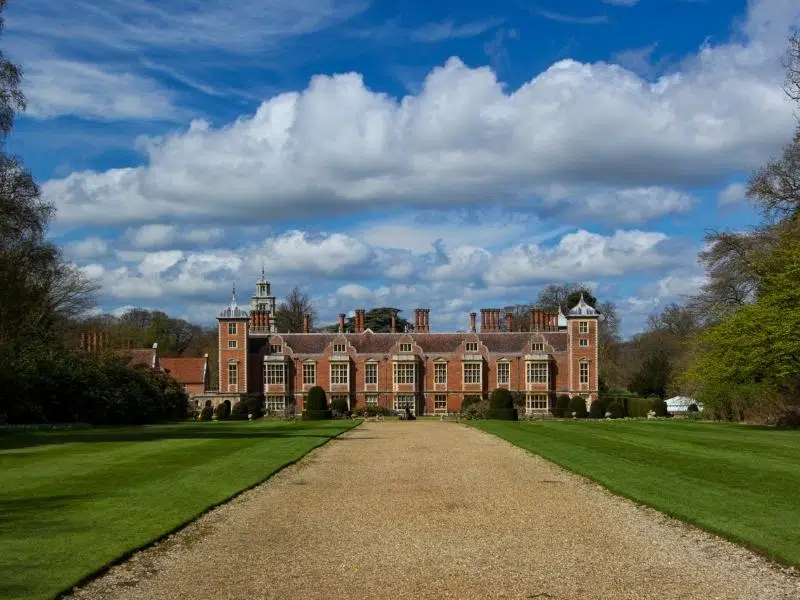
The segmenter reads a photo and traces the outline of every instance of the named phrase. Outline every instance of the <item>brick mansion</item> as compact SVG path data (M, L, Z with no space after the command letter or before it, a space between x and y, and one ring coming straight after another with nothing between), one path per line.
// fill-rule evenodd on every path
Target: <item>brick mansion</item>
M275 326L275 297L271 295L271 286L262 273L248 311L237 304L235 295L217 317L219 332L219 398L228 397L233 402L243 395L263 395L268 411L281 411L293 400L299 413L303 408L305 396L313 386L322 386L330 401L339 397L346 400L349 406L379 405L398 410L409 408L416 414L437 414L458 412L465 395L486 395L499 386L525 395L527 413L544 412L552 408L557 394L584 395L588 403L598 395L598 312L583 300L565 312L530 311L530 331L514 331L512 315L493 308L480 309L480 325L477 312L469 313L468 330L458 333L430 332L428 308L415 308L413 326L398 332L396 314L392 319L391 332L374 332L365 327L365 308L355 309L354 325L348 332L344 313L339 315L338 332L326 333L312 332L310 318L305 316L302 333L279 333Z

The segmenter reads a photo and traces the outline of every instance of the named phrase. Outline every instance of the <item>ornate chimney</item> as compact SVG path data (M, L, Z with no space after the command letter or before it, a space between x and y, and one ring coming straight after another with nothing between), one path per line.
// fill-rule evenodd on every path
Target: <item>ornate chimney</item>
M472 311L469 315L470 331L472 332L476 332L476 321L477 313Z
M344 313L340 313L338 319L338 327L339 333L343 333L345 329L345 322L346 314Z
M356 333L363 333L365 328L365 309L355 309L355 322L354 327Z
M506 332L512 332L513 330L513 313L511 312L506 312L505 317L505 328Z
M391 333L397 333L397 311L393 310L392 309L391 318Z
M307 313L303 315L303 333L310 333L311 326L310 319L310 315Z

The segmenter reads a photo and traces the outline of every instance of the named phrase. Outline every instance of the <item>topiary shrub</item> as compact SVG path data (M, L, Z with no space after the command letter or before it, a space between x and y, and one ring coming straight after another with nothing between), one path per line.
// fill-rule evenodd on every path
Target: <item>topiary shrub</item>
M200 413L199 420L202 421L211 421L213 416L214 411L211 406L204 406Z
M328 409L327 398L324 389L319 386L314 386L309 390L304 407L307 410L315 411L326 410Z
M497 388L491 392L489 401L491 409L510 409L514 408L513 396L509 390L505 388Z
M570 399L569 404L567 411L568 411L567 417L571 417L574 416L581 419L587 417L587 412L585 399L581 396L576 396Z
M562 418L566 417L570 402L570 397L566 394L562 394L557 397L555 406L553 410L554 417Z
M589 417L595 419L601 419L605 417L606 410L603 401L595 400L591 403L589 413Z
M695 413L699 412L699 408L697 404L695 403L691 403L687 408L687 412L691 413Z
M331 410L334 418L346 418L350 416L350 412L346 398L337 397L332 401L331 406Z
M610 413L610 418L615 419L622 418L624 414L624 409L622 405L619 401L615 400L607 406L606 412Z
M649 399L651 404L650 409L654 412L656 417L667 417L667 405L665 401L658 397L654 397Z
M230 417L234 420L248 420L249 409L247 401L240 401L232 406Z
M230 401L226 400L217 406L215 412L218 420L225 420L229 418L231 414L231 408Z
M265 399L264 399L263 395L258 397L247 397L244 401L247 408L247 413L246 418L258 419L264 416Z

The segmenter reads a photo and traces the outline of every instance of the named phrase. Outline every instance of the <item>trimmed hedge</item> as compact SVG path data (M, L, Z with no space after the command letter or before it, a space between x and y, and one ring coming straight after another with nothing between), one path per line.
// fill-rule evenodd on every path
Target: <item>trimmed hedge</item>
M657 417L666 417L668 413L666 401L665 401L660 398L654 397L649 399L651 405L650 410L654 411Z
M229 401L224 401L217 406L215 412L218 420L224 420L229 418L231 413L231 409Z
M581 396L576 396L571 398L569 404L567 418L572 417L574 412L577 418L587 418L586 400Z
M599 400L595 400L591 403L589 413L589 417L595 419L601 419L605 417L606 409L603 402Z
M553 411L554 416L560 418L566 417L568 408L569 407L570 397L566 394L562 394L557 396L555 405Z
M490 399L490 409L514 409L514 401L511 392L505 388L497 388L491 392Z
M477 404L482 401L482 397L479 395L469 394L471 395L464 395L461 407L461 411L463 411L471 405Z
M249 414L248 405L246 401L240 401L232 406L230 417L234 420L247 420Z
M308 411L323 411L328 409L327 398L324 389L319 386L314 386L309 390L304 407Z
M210 406L204 406L200 413L200 421L211 421L213 416L213 408Z
M619 401L615 400L608 405L607 410L610 414L612 419L616 419L624 417L624 410L622 405Z
M627 401L627 416L632 417L647 417L652 406L650 401L646 399L638 397L630 397L626 399Z
M518 421L518 410L515 408L489 408L488 415L488 419L501 420L507 420Z
M307 410L303 411L302 416L302 420L312 421L321 420L331 420L333 417L332 411L329 408L324 410Z

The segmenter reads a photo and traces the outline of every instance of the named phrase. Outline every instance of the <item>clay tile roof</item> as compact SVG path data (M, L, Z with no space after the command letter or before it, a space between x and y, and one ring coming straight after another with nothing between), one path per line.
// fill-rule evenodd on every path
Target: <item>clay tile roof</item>
M144 349L121 349L112 351L114 355L127 359L126 366L133 367L140 365L151 367L153 355L153 348L146 348Z
M161 368L167 371L170 376L185 384L204 383L204 370L205 358L159 358Z

